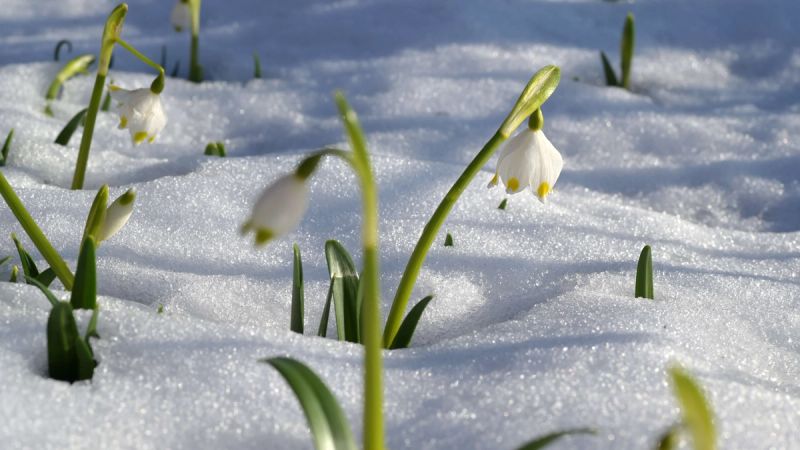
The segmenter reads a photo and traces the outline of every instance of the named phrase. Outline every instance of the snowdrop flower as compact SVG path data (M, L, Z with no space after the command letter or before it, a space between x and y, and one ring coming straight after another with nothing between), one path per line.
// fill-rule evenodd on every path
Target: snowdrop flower
M167 120L161 104L160 95L153 92L151 87L132 90L126 90L114 85L109 85L109 91L113 99L117 101L117 110L120 115L119 129L129 128L134 144L137 145L146 140L151 143L166 124Z
M304 178L296 173L292 173L282 177L266 188L254 206L251 218L242 226L242 234L251 230L255 232L255 245L262 245L272 239L285 235L297 227L304 215L308 205L308 189Z
M191 10L188 0L178 0L173 8L170 19L173 26L176 32L181 32L182 30L191 26Z
M537 111L538 119L532 118L529 126L505 143L501 151L494 176L489 184L490 188L502 181L506 187L507 193L512 194L519 192L529 186L540 201L544 202L546 197L551 191L559 176L563 166L562 156L547 138L541 129L542 122L541 113Z
M114 235L126 225L133 211L134 202L136 195L134 190L130 189L118 198L107 208L105 220L98 234L97 239L98 243L102 241L106 240Z

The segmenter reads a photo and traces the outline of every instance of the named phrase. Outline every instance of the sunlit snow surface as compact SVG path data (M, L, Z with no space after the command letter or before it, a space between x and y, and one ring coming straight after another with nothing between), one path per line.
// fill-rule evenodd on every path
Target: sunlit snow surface
M511 449L540 434L567 427L594 426L599 435L563 439L556 448L645 449L679 416L664 369L678 361L699 378L715 408L722 449L795 448L800 442L800 148L796 137L800 126L800 5L794 0L675 0L626 2L578 1L205 1L200 61L214 81L197 85L169 78L163 99L169 123L154 145L133 146L111 112L99 115L85 191L68 191L80 136L64 147L51 143L65 122L88 102L92 76L69 81L51 119L43 114L43 92L60 65L50 62L55 41L71 38L75 54L96 51L104 19L115 2L8 0L0 10L0 137L16 127L15 141L4 172L44 231L73 267L86 214L97 186L109 182L113 198L133 186L139 195L129 226L98 249L101 337L94 345L100 362L93 381L71 385L46 379L45 325L50 305L34 287L0 282L0 445L4 448L308 448L313 444L298 404L281 377L257 359L285 354L306 362L327 382L343 405L358 436L361 432L361 348L288 332L293 241L303 250L306 280L306 329L315 331L327 288L324 241L336 237L359 258L360 203L352 174L340 163L327 160L313 180L309 215L295 233L259 250L237 232L261 188L293 167L303 153L327 145L346 145L330 94L341 87L358 112L369 139L381 195L382 310L386 312L410 251L430 213L466 164L492 134L533 72L547 63L562 67L562 83L545 108L545 132L565 157L565 170L546 206L527 192L510 197L506 212L496 208L504 192L486 189L494 163L479 174L453 211L426 262L411 301L435 294L410 350L385 352L387 441L392 449ZM123 36L155 59L166 44L169 70L177 58L187 68L188 36L173 34L168 21L171 1L131 1ZM638 33L632 93L603 86L599 49L617 61L620 30L627 11L635 12ZM636 259L644 243L653 246L656 301L632 298ZM154 76L140 63L118 49L110 78L125 88L145 87ZM8 208L0 207L0 257L13 254L12 230L33 250ZM223 160L201 156L207 141L224 141L231 157ZM266 78L251 81L253 52L260 55ZM452 233L456 246L443 248L444 232Z

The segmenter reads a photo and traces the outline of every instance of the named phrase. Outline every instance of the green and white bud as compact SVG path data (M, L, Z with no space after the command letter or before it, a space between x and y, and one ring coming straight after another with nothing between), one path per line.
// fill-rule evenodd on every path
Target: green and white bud
M130 189L119 197L107 208L105 220L97 236L97 241L100 242L108 239L114 235L126 225L133 211L136 194L133 189Z

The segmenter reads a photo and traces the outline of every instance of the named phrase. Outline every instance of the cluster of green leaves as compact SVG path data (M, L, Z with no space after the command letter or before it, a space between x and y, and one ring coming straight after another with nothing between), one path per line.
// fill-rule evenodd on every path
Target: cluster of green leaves
M11 145L13 139L14 131L13 127L9 132L0 151L0 167L5 166L6 164Z
M620 77L617 76L605 52L601 51L600 54L607 85L621 87L625 89L630 89L630 81L635 42L635 33L634 18L633 14L629 13L626 17L623 29L620 47Z
M363 296L359 289L361 279L350 254L337 240L328 240L325 246L325 254L330 280L328 292L316 335L326 338L331 308L333 306L336 329L337 340L363 344L360 333L361 327L361 308ZM293 281L290 329L300 334L304 334L304 293L302 259L299 247L295 244L293 248ZM390 348L395 349L408 347L421 317L433 296L429 294L413 307L404 320L393 344Z
M218 141L216 142L211 142L205 147L204 155L208 156L227 157L226 149L223 142Z
M100 338L96 331L99 310L96 301L97 284L96 279L96 254L94 237L90 236L83 241L75 276L75 281L69 302L58 300L46 285L33 278L26 277L27 281L40 289L52 305L47 324L48 373L51 378L63 381L72 382L91 379L97 365L91 345L90 338ZM93 311L84 336L79 335L74 314L74 309L85 309Z

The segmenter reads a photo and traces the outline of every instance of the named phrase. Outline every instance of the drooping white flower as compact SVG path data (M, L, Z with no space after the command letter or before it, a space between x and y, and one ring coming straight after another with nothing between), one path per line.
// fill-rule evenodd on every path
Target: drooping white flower
M170 18L171 23L176 32L180 32L191 27L191 9L188 0L178 0L173 9Z
M97 241L101 242L110 238L126 225L132 213L136 194L134 190L130 189L118 198L107 208L105 220L97 236Z
M510 194L517 193L529 186L540 201L544 202L546 197L551 191L559 176L563 166L563 160L558 150L554 147L541 130L533 130L527 127L504 144L498 161L495 175L489 183L489 187L493 187L501 180L506 187L506 191Z
M255 245L262 245L270 240L287 234L298 226L304 215L308 205L308 189L304 179L293 172L282 177L266 188L257 201L255 205L251 216L242 228L242 234L251 230L255 232Z
M109 91L113 99L118 102L116 109L120 115L119 129L129 128L133 143L137 145L146 140L151 143L166 124L167 120L161 104L160 95L155 93L149 88L144 88L132 90L126 90L114 85L109 85Z

